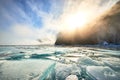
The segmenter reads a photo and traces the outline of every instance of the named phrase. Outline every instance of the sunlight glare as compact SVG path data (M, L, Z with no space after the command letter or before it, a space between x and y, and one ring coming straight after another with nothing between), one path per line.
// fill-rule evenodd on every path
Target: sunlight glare
M76 29L77 27L82 28L87 22L87 14L85 13L76 13L78 14L74 14L67 16L67 17L65 21L65 23L69 29Z

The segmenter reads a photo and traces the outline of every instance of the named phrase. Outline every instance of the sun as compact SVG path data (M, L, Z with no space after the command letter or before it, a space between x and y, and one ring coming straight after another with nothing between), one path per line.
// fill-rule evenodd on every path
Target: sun
M80 28L81 28L86 24L88 20L87 19L87 14L82 12L74 14L72 14L67 16L65 20L65 22L66 26L70 29L75 29L79 27Z

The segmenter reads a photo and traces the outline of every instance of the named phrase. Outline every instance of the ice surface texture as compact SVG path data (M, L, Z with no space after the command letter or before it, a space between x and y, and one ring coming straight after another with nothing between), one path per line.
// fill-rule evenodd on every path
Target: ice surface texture
M0 80L71 80L71 78L74 78L80 80L119 80L120 78L120 51L118 50L112 50L108 49L96 48L91 46L87 47L64 47L46 46L0 46Z

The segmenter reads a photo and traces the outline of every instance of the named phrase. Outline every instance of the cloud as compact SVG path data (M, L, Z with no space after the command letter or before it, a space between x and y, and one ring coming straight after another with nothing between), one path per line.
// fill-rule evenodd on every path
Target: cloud
M5 31L0 31L0 44L2 45L6 44L4 45L10 45L8 44L13 45L31 45L46 44L52 44L56 41L55 40L54 32L49 30L50 29L40 28L41 29L30 26L32 25L19 24L15 24L17 25L12 25L11 29L7 30L9 31L3 32ZM38 40L39 38L41 41L40 43Z
M65 7L62 14L61 13L61 17L59 19L59 23L60 21L62 25L60 26L63 26L67 28L67 30L70 26L72 27L81 26L85 26L80 24L81 23L88 23L93 20L100 15L105 11L107 10L117 2L115 1L119 1L117 0L112 1L114 0L66 0L65 5ZM75 23L74 22L76 23L72 25L71 23ZM78 26L77 24L78 21ZM82 21L81 19L82 17Z
M33 28L32 30L29 26L23 25L14 25L16 26L12 26L12 29L15 34L19 36L26 37L33 36L33 32L34 34L33 30Z
M78 14L78 21L79 21L81 16L83 16L83 20L84 18L86 22L88 22L95 18L99 15L106 10L107 10L114 4L119 0L49 0L35 0L37 1L31 0L22 1L18 0L6 0L8 1L2 0L0 4L1 14L0 19L1 17L0 24L0 28L5 28L5 27L7 28L0 31L2 34L2 39L1 44L5 44L3 43L10 44L18 44L17 41L22 44L29 44L27 43L34 44L54 44L55 40L56 40L56 36L60 31L68 29L70 25L68 20L72 16ZM43 42L40 43L36 40L39 39ZM75 20L72 20L72 21L69 22L71 23ZM9 31L5 30L7 29L11 30ZM10 41L7 42L8 38ZM9 37L10 35L14 35L10 37ZM78 23L77 27L79 25ZM73 19L75 18L71 18Z

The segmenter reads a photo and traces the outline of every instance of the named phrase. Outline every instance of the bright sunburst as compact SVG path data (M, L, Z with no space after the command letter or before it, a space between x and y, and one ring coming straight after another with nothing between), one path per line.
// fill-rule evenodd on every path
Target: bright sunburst
M70 29L75 29L79 27L80 28L81 28L87 23L88 19L87 18L87 14L82 12L78 12L80 13L77 13L67 16L65 20L65 25Z

